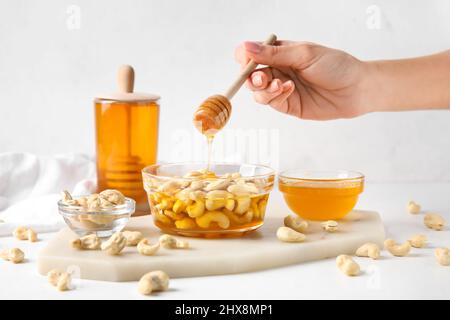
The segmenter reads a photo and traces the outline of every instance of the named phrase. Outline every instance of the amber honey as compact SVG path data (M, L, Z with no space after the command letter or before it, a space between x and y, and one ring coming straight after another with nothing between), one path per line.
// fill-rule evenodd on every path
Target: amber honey
M146 165L155 164L157 157L159 106L155 101L129 101L125 102L96 99L95 104L96 138L98 190L113 189L119 190L126 196L132 198L136 201L136 210L137 214L149 213L149 209L146 194L143 188L141 171Z
M339 220L349 213L355 206L358 200L359 194L363 193L364 183L363 177L353 177L337 179L309 179L287 178L280 175L279 188L282 193L287 204L291 210L303 218L309 220Z

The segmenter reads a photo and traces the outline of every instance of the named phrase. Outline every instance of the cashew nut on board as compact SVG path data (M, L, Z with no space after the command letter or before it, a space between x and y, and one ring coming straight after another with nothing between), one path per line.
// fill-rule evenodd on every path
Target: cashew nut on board
M305 235L292 229L288 227L279 227L276 234L278 239L281 241L286 242L302 242L306 239Z
M329 220L321 223L323 229L327 232L332 233L337 231L338 229L338 224L337 222L332 220Z
M284 225L298 232L303 233L305 232L308 227L308 222L304 220L297 216L289 215L284 218Z
M76 239L72 241L72 247L81 250L97 250L101 249L101 240L95 234L91 234L86 236Z
M189 244L187 241L179 240L176 238L170 235L165 234L165 235L160 236L159 241L159 242L163 248L170 249L185 249L189 248Z
M159 249L160 245L159 243L153 244L150 243L148 239L144 238L137 244L137 248L138 252L142 255L149 256L154 255Z
M124 248L125 248L127 241L127 239L123 236L121 232L116 232L106 241L102 243L101 248L103 251L107 251L110 255L119 255Z
M141 232L137 231L132 231L124 230L126 231L122 231L122 235L126 238L126 246L137 246L139 242L143 239L143 235Z

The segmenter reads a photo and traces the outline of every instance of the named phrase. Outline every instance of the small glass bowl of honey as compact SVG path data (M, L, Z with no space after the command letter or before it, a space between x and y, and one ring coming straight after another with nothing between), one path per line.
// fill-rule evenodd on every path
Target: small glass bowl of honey
M291 210L301 217L308 220L339 220L346 216L355 206L358 200L359 194L363 193L364 185L364 175L358 172L341 170L331 171L307 171L294 169L283 172L279 174L279 190L281 191L288 206Z

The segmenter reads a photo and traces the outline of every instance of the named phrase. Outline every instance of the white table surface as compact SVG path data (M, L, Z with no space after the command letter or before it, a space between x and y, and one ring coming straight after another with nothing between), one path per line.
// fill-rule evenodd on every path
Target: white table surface
M0 260L0 299L450 299L450 267L439 266L434 257L434 248L441 246L450 247L450 226L439 232L426 229L423 224L423 214L413 215L406 212L405 207L408 201L412 199L420 203L424 210L440 212L450 223L450 183L424 183L422 184L368 184L358 204L358 208L378 211L381 215L385 225L387 236L404 242L412 234L423 233L429 237L429 246L424 249L413 249L408 257L396 258L383 251L383 258L376 261L365 258L355 258L364 272L359 277L348 277L340 273L336 267L334 259L330 259L246 274L176 279L171 280L169 291L148 297L141 296L137 291L137 282L117 283L74 279L76 289L61 293L47 283L46 278L38 274L36 268L36 260L37 252L53 234L49 233L40 235L41 241L37 243L19 242L11 237L0 238L0 247L19 247L26 252L27 262L16 265ZM278 190L273 190L270 202L282 201Z

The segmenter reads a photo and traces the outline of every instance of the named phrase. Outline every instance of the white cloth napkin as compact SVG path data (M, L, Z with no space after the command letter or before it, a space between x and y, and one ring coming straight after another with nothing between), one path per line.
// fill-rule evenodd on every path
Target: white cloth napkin
M76 195L88 194L95 191L95 161L88 156L79 154L70 154L51 156L38 156L26 153L1 153L0 159L0 236L10 236L15 227L20 225L31 227L37 232L47 232L59 230L65 224L58 212L57 202L60 197L59 193L63 190L67 190Z

